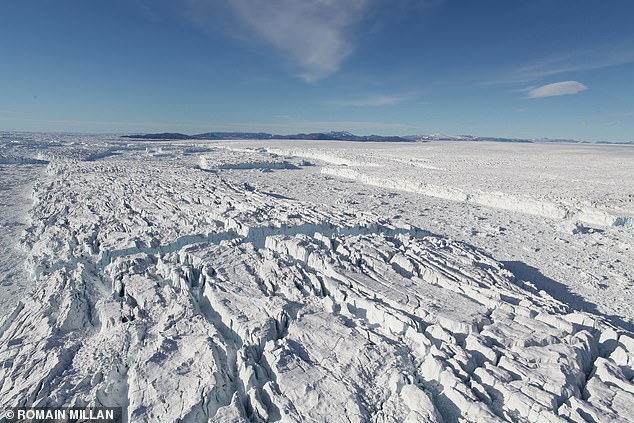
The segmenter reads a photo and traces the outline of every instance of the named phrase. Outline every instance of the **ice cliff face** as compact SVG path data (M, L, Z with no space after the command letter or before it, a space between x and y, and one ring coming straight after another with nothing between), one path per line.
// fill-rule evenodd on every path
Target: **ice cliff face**
M269 170L283 166L257 160L213 165L213 156L205 156L203 168L195 156L165 157L122 153L102 161L52 160L47 177L35 185L32 221L24 236L36 289L0 324L0 406L123 406L128 421L261 421L446 422L469 421L631 421L634 401L634 338L590 314L573 312L544 292L517 280L499 263L477 249L365 211L323 206L270 195L223 179L222 169L252 168L264 162Z

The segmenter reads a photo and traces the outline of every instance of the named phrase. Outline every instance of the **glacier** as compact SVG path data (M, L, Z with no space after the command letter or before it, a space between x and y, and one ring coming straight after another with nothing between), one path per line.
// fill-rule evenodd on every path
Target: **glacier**
M537 422L632 421L634 414L634 339L630 298L623 294L632 283L631 181L616 200L612 188L624 182L615 176L595 190L553 184L533 194L524 179L489 179L496 169L480 170L487 178L458 173L457 155L443 155L443 149L466 148L425 143L398 147L381 143L214 141L128 142L113 136L3 134L3 174L2 198L13 212L1 221L15 220L9 235L18 245L6 247L5 261L23 269L18 291L0 291L6 305L0 325L0 407L123 406L126 422L247 422L254 421L447 422L516 421ZM577 149L583 154L590 146L483 146L510 155L518 148ZM592 286L580 282L603 270L595 262L612 258L607 274ZM592 178L581 171L568 179ZM628 172L615 164L611 172ZM573 262L567 268L558 259Z

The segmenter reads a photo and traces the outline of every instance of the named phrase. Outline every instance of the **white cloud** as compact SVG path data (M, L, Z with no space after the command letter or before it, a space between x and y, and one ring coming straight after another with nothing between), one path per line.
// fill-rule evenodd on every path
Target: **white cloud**
M527 98L536 98L567 95L572 95L589 89L586 85L576 81L564 81L562 82L554 83L541 86L531 89L528 93Z
M362 18L370 4L369 0L228 0L229 5L241 22L245 23L260 38L290 57L302 70L300 76L310 83L324 78L337 71L343 62L354 50L351 27Z
M338 106L357 107L371 107L390 106L406 100L409 97L403 96L377 95L363 98L351 99L345 99L328 101L327 103Z

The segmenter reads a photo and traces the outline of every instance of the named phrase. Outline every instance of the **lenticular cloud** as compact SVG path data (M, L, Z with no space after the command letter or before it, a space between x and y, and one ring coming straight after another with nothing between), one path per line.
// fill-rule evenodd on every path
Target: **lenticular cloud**
M565 81L544 85L530 90L528 97L531 98L536 98L556 96L569 95L576 94L589 88L585 85L576 81Z

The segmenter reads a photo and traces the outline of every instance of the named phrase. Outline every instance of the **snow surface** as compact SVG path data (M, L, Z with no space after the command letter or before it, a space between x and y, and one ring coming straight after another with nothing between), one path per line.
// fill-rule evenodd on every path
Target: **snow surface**
M632 421L634 414L634 306L628 292L632 285L632 147L418 143L411 145L328 142L121 142L113 137L5 133L0 137L3 157L22 158L0 165L4 213L0 230L14 241L19 229L21 248L3 254L0 270L27 264L20 298L3 283L18 278L3 274L0 295L4 304L16 304L0 321L0 406L124 406L127 421L246 421L414 422L503 421Z

